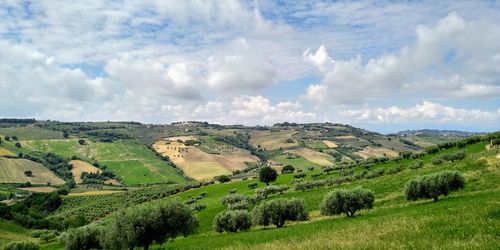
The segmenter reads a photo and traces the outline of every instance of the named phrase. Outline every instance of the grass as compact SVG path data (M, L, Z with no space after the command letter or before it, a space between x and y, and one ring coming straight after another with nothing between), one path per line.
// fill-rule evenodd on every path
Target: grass
M312 166L317 167L321 166L308 160L301 156L296 158L292 158L290 159L285 155L283 155L275 158L274 159L274 160L284 165L291 165L296 168L298 169L307 170L307 168Z
M286 143L285 140L291 139L295 131L291 130L282 130L278 132L264 131L255 131L251 133L250 144L255 147L259 145L266 150L271 150L291 148L295 147L299 145L296 139L293 143Z
M80 145L77 139L67 139L63 140L41 140L24 142L26 148L34 151L49 152L53 152L67 158L75 156L91 162L94 159L108 166L109 169L114 172L122 178L124 184L130 185L154 183L167 182L185 182L184 177L174 168L158 157L150 150L143 145L133 140L118 140L111 143L97 142L93 142L87 139L85 145Z
M21 226L12 222L0 218L0 247L4 247L5 245L11 241L28 240L33 240L31 237L27 236L29 231Z
M3 158L0 157L0 183L21 183L30 182L33 184L45 184L49 182L53 185L60 185L64 184L64 181L51 172L48 168L38 163L23 159L19 159ZM33 176L29 177L23 173L28 170L32 170Z
M2 147L0 147L0 156L14 156L16 155L12 152Z
M0 128L0 135L2 135L2 139L5 136L17 136L19 140L31 140L54 139L63 139L63 133L59 131L55 131L42 128L38 127L29 127L18 127Z

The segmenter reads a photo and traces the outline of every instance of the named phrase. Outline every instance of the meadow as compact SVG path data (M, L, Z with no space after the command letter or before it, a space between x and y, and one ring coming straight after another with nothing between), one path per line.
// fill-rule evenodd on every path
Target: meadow
M22 183L29 182L33 184L41 184L45 185L50 182L53 185L60 185L64 184L64 181L58 177L43 165L27 160L23 159L1 158L0 156L0 183ZM24 172L30 170L28 171L32 171L32 176L26 176Z

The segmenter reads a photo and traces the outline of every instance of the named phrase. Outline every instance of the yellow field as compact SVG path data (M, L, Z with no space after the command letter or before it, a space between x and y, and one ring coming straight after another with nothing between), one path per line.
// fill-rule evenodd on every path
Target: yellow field
M179 164L179 165L183 170L185 174L197 180L210 179L216 176L223 175L227 175L232 173L223 167L217 162L184 162Z
M0 156L15 156L15 154L8 150L2 147L0 147Z
M38 163L23 159L0 158L0 183L19 183L30 182L33 184L45 184L49 182L53 185L61 185L65 183L65 182L54 174L46 167ZM31 170L33 174L31 177L25 176L24 171L28 171L26 170Z
M20 188L20 189L29 191L33 192L48 193L56 191L57 189L53 187L49 186L45 186L43 187L36 187Z
M194 146L186 146L178 142L159 141L153 144L153 148L158 152L170 158L172 162L180 167L186 175L198 180L211 178L220 175L229 174L234 170L246 168L247 166L244 162L254 162L259 161L257 157L253 156L248 152L240 149L230 152L226 152L219 154L210 154L201 150Z
M99 173L102 171L101 170L94 166L86 162L79 160L73 160L69 162L73 167L71 170L74 179L77 184L82 184L81 175L83 172L92 173Z
M337 144L331 141L327 140L323 140L322 142L329 148L336 148L337 146Z
M180 163L185 161L184 157L182 156L181 151L185 150L186 146L183 144L175 141L171 142L164 141L162 140L163 141L158 141L156 142L152 145L155 150L163 155L168 156L173 163L175 164Z
M298 146L298 143L295 139L293 143L286 143L285 140L292 138L292 135L296 133L296 131L290 130L282 130L278 132L264 131L253 131L251 134L250 144L256 148L259 144L263 149L270 150L274 150L282 148L285 149L294 147Z
M170 137L166 138L166 140L174 142L179 141L186 142L184 141L191 140L197 140L197 138L193 136L178 136L174 137Z
M303 157L307 160L316 164L324 166L332 165L334 163L328 159L332 158L330 155L312 150L307 148L297 148L299 149L288 150L285 152L290 152L299 155Z
M396 157L398 156L398 152L385 148L378 148L366 147L366 148L360 151L354 153L365 159L369 158L370 157L380 157L384 156L391 157Z
M111 190L94 190L90 191L81 192L73 193L69 193L68 196L86 196L103 195L116 193L123 192L125 191Z

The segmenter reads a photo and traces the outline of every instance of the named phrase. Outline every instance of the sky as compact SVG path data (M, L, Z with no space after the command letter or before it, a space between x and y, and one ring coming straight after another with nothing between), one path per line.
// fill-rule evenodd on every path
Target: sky
M475 131L500 131L500 1L303 1L171 0L159 1L131 0L109 1L42 0L32 1L0 0L0 117L34 118L67 121L137 121L145 123L168 123L178 121L195 120L223 124L268 125L284 121L301 123L318 122L344 123L384 133L402 130L427 128Z

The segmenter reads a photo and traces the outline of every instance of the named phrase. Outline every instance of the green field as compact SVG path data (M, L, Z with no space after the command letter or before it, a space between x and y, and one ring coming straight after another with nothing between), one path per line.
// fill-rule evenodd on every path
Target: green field
M184 177L175 169L159 158L150 150L143 145L133 140L117 140L112 143L98 142L93 142L87 139L85 145L80 145L77 139L65 139L63 140L39 140L22 142L25 148L35 151L44 152L53 152L67 158L74 156L90 161L94 159L106 165L114 172L122 178L124 184L130 185L139 184L156 183L173 181L176 182L185 182Z
M24 240L33 240L32 238L28 236L28 232L30 231L12 222L0 218L0 247L2 247L11 241Z
M51 172L48 168L38 163L23 159L19 159L3 158L0 157L0 183L22 183L29 182L33 184L46 184L49 182L53 185L60 185L64 184L64 181ZM23 173L28 170L32 171L33 176L29 177Z
M17 136L19 140L31 140L52 139L63 139L63 133L59 131L55 131L42 128L38 127L31 127L25 126L27 127L18 127L0 128L0 135L5 136Z

